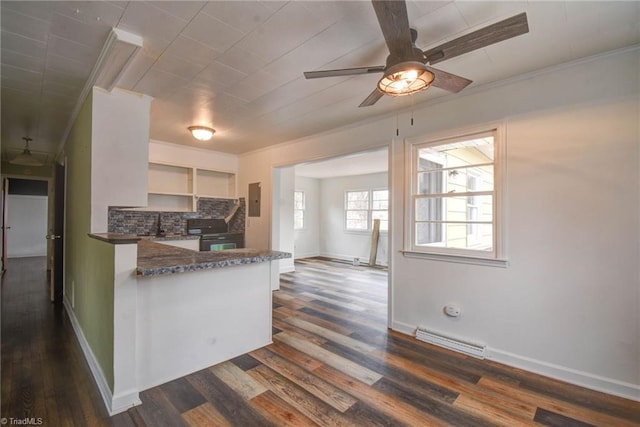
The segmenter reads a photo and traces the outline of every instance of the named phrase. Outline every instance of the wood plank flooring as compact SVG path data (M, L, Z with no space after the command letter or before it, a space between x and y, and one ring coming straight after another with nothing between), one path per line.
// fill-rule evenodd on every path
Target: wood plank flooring
M115 417L108 418L65 314L47 302L44 279L37 276L31 261L25 261L26 271L2 280L2 404L0 411L3 417L43 417L44 425L173 426L493 426L547 425L552 426L640 426L640 403L588 390L488 361L482 361L426 344L386 329L387 271L317 259L296 261L296 272L281 275L281 289L273 294L273 344L141 393L143 404Z

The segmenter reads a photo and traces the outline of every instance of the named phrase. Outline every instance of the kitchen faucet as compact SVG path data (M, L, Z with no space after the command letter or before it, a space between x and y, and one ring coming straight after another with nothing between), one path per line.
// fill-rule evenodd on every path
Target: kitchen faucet
M157 225L156 236L162 236L166 233L165 232L161 227L161 215L159 212L157 220Z

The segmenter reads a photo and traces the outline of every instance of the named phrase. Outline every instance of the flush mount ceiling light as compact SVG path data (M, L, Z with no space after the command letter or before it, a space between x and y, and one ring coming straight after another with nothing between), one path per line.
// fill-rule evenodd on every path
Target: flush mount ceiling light
M22 153L21 153L9 162L14 165L31 166L43 166L43 163L34 156L31 152L29 148L29 142L32 141L32 138L24 137L21 139L25 140L25 147Z
M191 126L187 128L191 133L193 137L201 141L206 141L210 140L215 132L215 130L211 128L203 126Z
M390 67L386 70L384 75L378 83L378 89L387 95L396 96L400 96L409 95L427 89L432 83L435 77L433 73L427 69L426 65L417 61L406 61Z

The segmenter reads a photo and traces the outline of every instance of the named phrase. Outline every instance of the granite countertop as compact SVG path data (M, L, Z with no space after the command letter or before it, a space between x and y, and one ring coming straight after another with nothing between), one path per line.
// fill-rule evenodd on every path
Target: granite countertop
M102 241L114 244L125 244L136 243L140 241L141 237L135 234L111 233L89 233L89 237Z
M136 243L141 240L160 241L183 240L198 240L200 236L194 235L174 234L152 235L129 234L117 233L89 233L89 237L99 240L114 244L123 244Z
M137 275L142 276L154 276L236 266L264 262L292 257L290 253L277 251L252 249L250 248L208 252L200 252L153 242L148 240L139 240L138 245L138 260Z

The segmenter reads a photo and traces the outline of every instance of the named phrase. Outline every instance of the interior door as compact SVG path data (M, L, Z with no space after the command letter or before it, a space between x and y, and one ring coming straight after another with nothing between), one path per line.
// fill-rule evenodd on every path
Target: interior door
M65 181L65 167L55 163L54 178L54 214L53 229L51 234L47 235L47 238L53 240L53 265L51 293L51 300L56 303L61 303L63 300L63 291L64 273L63 269L64 263L64 246L63 242L64 230Z
M2 202L2 273L3 275L7 268L7 231L10 227L7 226L7 222L8 218L7 214L8 210L8 199L9 181L8 177L3 179Z

